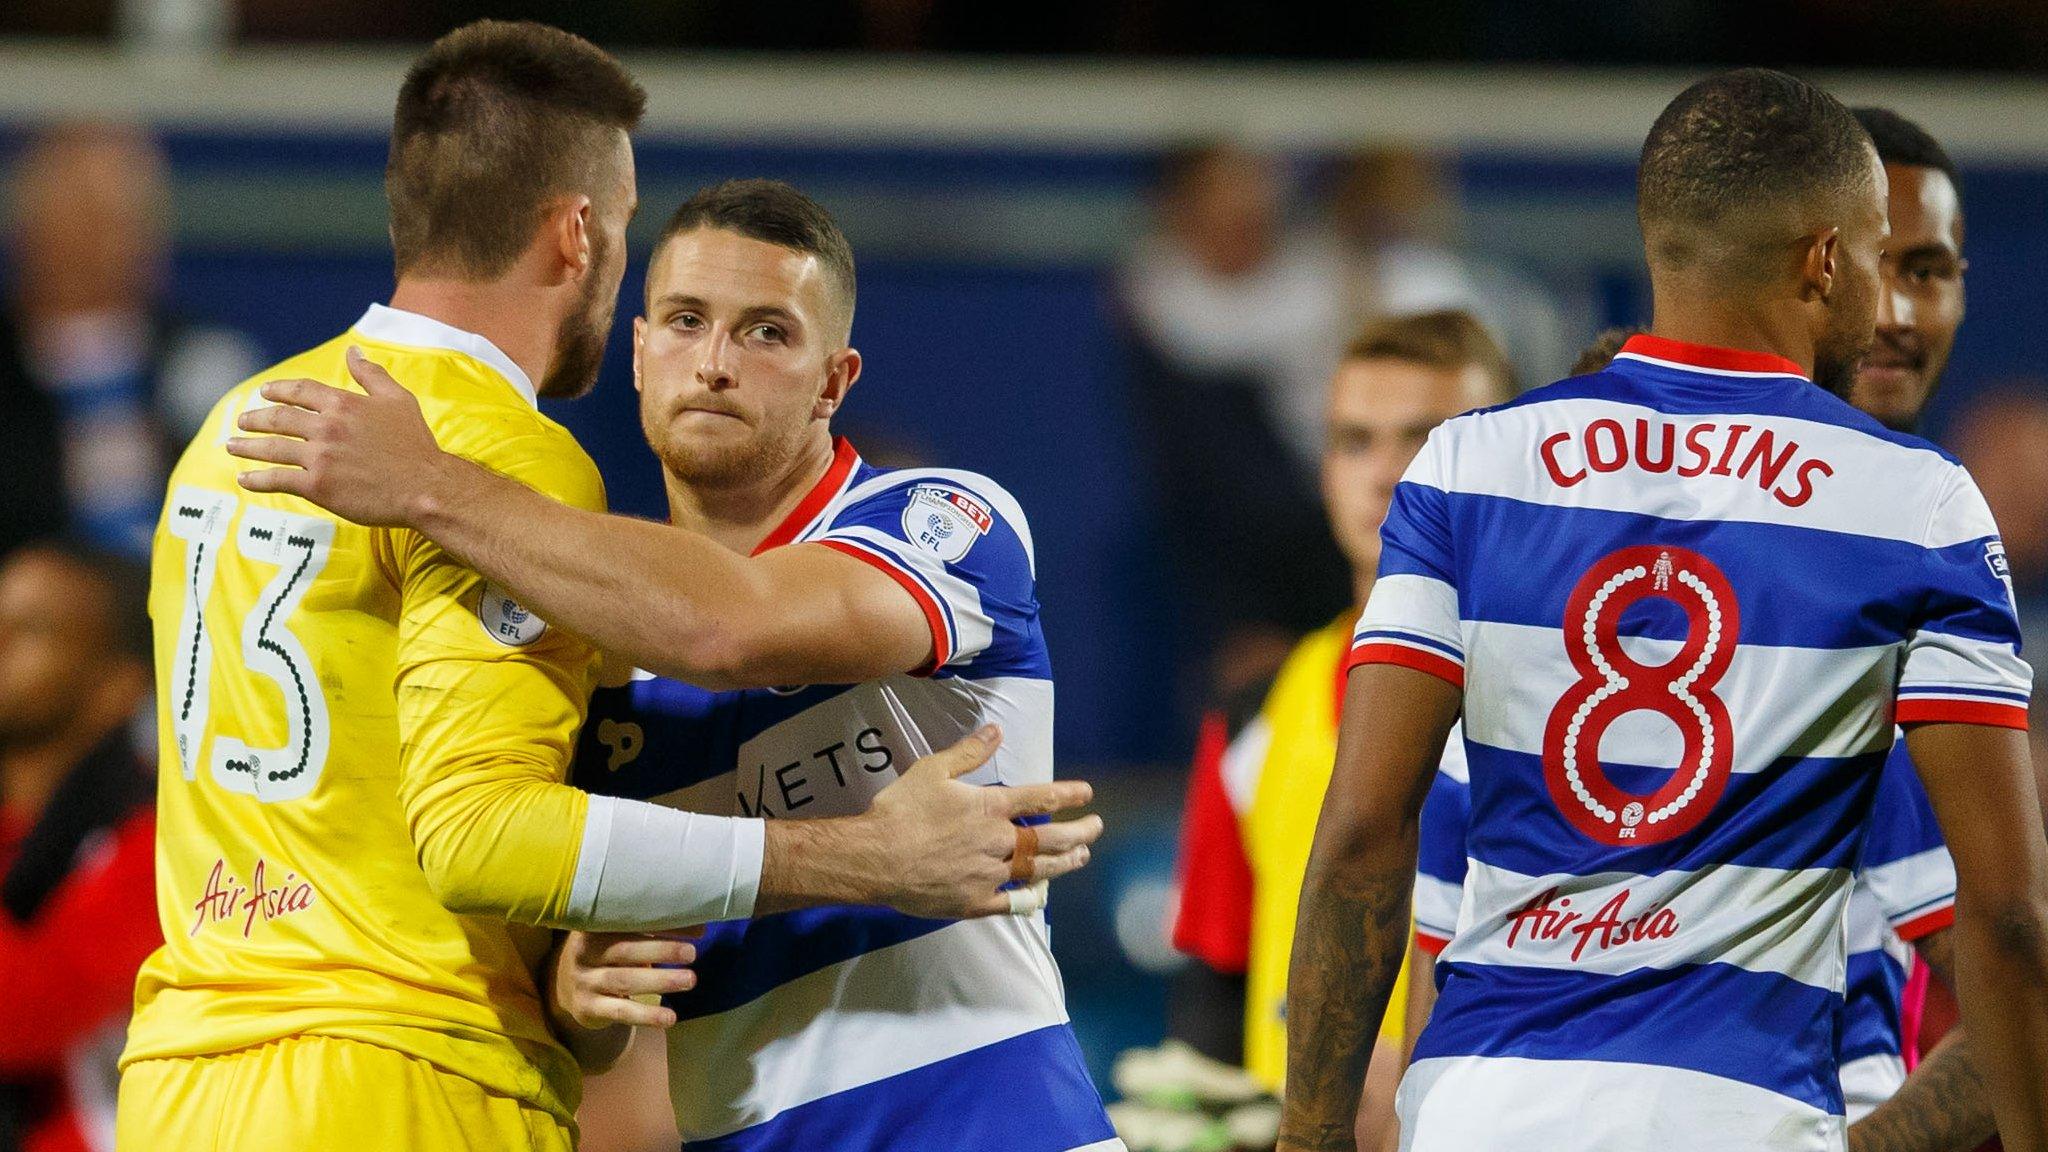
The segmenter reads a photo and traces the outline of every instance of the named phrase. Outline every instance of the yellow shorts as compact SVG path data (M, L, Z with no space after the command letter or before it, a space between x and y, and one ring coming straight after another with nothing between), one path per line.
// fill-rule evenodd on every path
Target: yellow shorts
M443 1071L418 1058L370 1043L303 1035L213 1057L145 1060L129 1066L121 1077L116 1144L120 1152L379 1152L387 1149L432 1152L572 1152L576 1133L550 1113Z

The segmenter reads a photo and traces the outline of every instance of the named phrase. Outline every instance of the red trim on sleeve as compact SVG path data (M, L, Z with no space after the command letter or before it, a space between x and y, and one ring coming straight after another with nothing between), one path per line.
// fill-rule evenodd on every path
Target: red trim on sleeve
M2028 729L2028 710L2024 706L1992 702L1929 698L1911 698L1899 700L1894 717L1900 725L1926 723L1961 723L2010 728L2024 731Z
M1448 945L1449 940L1427 932L1418 927L1414 934L1416 946L1433 957L1439 956Z
M1688 343L1646 334L1630 336L1620 351L1695 367L1731 371L1783 374L1805 377L1809 374L1795 362L1776 354Z
M1203 718L1189 780L1182 829L1178 875L1181 893L1171 932L1172 946L1222 973L1239 975L1248 969L1252 920L1254 882L1237 814L1222 780L1222 760L1231 739L1224 715L1212 712Z
M1953 904L1921 915L1894 927L1894 931L1904 940L1913 942L1942 929L1952 927L1955 921Z
M1345 674L1364 664L1387 664L1410 668L1436 676L1462 690L1464 670L1460 664L1445 657L1404 645L1382 642L1369 642L1354 646L1345 662Z
M932 635L933 652L931 661L911 674L928 675L945 666L952 654L943 610L920 582L899 567L875 553L842 541L826 539L818 542L825 547L862 561L888 576L912 596L924 614Z
M823 511L844 485L847 478L859 463L858 454L846 437L835 437L834 457L824 474L795 507L753 550L752 555L758 555L771 549L788 544Z

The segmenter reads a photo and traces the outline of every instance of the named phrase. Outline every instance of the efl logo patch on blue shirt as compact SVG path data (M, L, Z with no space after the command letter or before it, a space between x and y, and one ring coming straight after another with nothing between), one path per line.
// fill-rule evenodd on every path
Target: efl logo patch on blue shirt
M912 489L902 517L902 526L908 541L947 563L955 563L962 559L977 540L988 533L993 524L993 515L979 501L957 490L934 485L920 485Z

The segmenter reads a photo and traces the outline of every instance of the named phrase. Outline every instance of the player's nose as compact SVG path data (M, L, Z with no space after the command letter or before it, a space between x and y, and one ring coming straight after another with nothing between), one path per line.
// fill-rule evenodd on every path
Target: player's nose
M1910 328L1914 326L1914 309L1910 296L1895 284L1887 280L1882 286L1879 295L1877 315L1877 326L1881 328Z
M721 327L714 330L708 338L701 342L698 362L695 373L697 380L707 387L717 390L731 387L735 382L732 367L733 343L731 334Z

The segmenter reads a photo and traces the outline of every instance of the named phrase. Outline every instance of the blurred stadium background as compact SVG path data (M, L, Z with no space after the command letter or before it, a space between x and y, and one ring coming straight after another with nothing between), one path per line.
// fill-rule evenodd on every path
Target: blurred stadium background
M11 191L6 252L9 388L61 373L50 316L117 305L162 319L140 354L165 384L139 441L182 438L215 395L245 373L341 328L390 288L381 180L392 99L405 62L436 34L479 15L544 18L619 52L652 94L638 148L641 246L689 190L728 176L790 179L837 212L861 260L856 339L869 368L843 423L871 455L967 465L999 477L1033 517L1046 627L1059 675L1062 772L1094 778L1114 832L1085 876L1062 884L1054 918L1077 1027L1095 1065L1161 1032L1174 838L1197 702L1270 666L1280 640L1325 621L1348 596L1322 525L1312 477L1316 397L1345 337L1364 315L1453 304L1474 307L1505 338L1524 383L1554 378L1595 330L1644 320L1648 301L1632 207L1634 151L1656 110L1688 80L1719 63L1791 65L1855 103L1887 103L1929 127L1964 170L1970 314L1929 430L1964 455L1995 503L2032 627L2048 617L2048 355L2041 350L2048 232L2048 6L2019 0L1920 3L1480 0L1362 5L1333 20L1322 5L851 0L771 6L723 0L526 0L9 0L0 6L0 168ZM661 515L659 476L640 440L623 336L640 289L636 262L599 391L555 409L603 466L617 510ZM59 506L19 408L0 390L0 526L37 523ZM69 465L74 516L108 474L162 466L154 441L126 457ZM53 127L125 124L139 134L85 133L83 150L37 165Z

